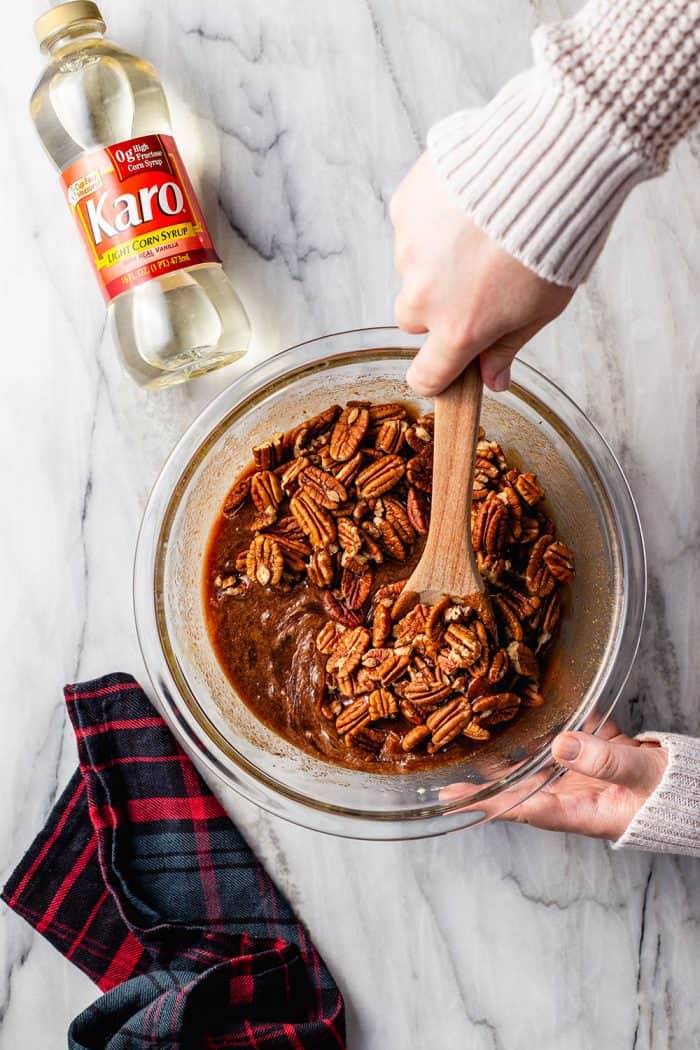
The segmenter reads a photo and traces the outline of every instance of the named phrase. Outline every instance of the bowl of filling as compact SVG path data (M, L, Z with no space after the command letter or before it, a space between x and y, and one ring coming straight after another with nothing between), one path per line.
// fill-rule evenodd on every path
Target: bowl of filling
M393 607L422 550L429 524L432 476L432 403L413 394L403 377L420 340L390 327L333 334L283 351L247 372L212 402L189 428L162 469L146 507L137 547L134 578L135 615L140 645L158 704L180 742L229 787L270 812L317 830L359 838L394 839L439 834L498 816L558 775L550 754L553 737L564 729L599 730L620 694L636 654L644 611L646 580L644 549L636 508L619 464L597 429L560 389L523 361L515 361L509 392L484 397L474 479L470 534L489 601L479 603L451 595L397 617Z

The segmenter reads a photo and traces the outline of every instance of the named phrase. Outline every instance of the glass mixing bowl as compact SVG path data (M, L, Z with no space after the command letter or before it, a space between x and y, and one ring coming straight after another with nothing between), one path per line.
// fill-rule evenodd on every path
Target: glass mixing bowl
M527 712L465 761L426 772L378 775L337 767L294 748L254 718L223 673L207 636L202 593L202 566L208 535L234 477L249 463L251 446L336 402L358 399L381 401L410 400L427 412L430 403L415 398L403 379L408 363L421 341L392 327L333 334L285 350L249 371L216 398L188 429L164 466L146 507L136 552L134 586L136 624L146 667L165 718L182 744L237 793L281 817L324 832L369 839L417 838L479 823L506 811L556 775L551 755L552 738L564 728L599 729L618 698L635 657L644 613L646 573L643 543L636 509L624 476L609 446L579 408L549 380L521 361L514 362L511 390L499 395L485 394L481 420L489 435L502 443L506 454L535 471L542 482L562 540L575 550L577 572L566 599L561 629L542 684L547 704Z

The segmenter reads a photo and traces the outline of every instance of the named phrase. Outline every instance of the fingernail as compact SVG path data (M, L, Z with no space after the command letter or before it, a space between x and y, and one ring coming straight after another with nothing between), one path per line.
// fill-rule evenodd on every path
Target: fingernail
M566 734L558 738L556 745L556 757L565 761L574 761L579 755L582 747L582 743L580 739L572 734Z
M510 367L506 367L494 377L492 385L493 392L503 392L508 389L510 382Z

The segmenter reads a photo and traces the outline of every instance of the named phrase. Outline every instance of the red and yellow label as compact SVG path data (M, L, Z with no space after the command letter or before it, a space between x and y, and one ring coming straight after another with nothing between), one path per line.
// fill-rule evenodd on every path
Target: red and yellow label
M173 138L165 135L145 135L87 153L64 171L61 176L68 202L108 302L128 289L176 270L207 262L219 262L192 186Z

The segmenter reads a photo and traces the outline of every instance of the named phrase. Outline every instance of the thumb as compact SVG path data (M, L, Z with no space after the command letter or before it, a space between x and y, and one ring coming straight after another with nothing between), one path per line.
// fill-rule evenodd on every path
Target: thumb
M472 347L448 340L431 333L426 339L410 366L406 377L408 382L417 394L424 396L435 396L446 388L466 367L481 348L478 344Z
M509 333L490 346L481 353L480 363L483 382L487 387L495 392L502 392L508 388L510 380L510 367L513 359L519 351L543 326L543 322L538 320Z
M580 774L637 790L644 789L653 790L659 779L657 761L648 761L649 750L630 744L607 740L581 732L567 732L557 736L553 744L553 756L564 767Z

